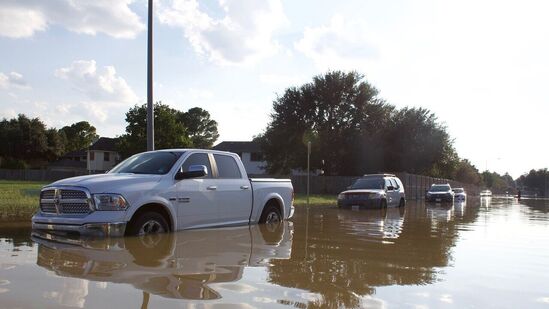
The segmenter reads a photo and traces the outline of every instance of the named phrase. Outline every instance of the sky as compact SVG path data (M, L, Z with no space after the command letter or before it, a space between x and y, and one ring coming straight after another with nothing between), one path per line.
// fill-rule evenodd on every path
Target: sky
M448 129L460 157L468 159L479 168L518 176L532 169L549 167L549 138L548 134L549 98L547 87L549 80L549 1L464 0L458 1L429 0L357 1L283 0L156 0L154 7L154 98L182 111L197 106L207 110L218 123L219 141L248 140L265 129L272 111L272 102L290 86L299 86L330 70L356 70L380 91L380 97L398 107L422 107L430 109ZM146 102L147 1L143 0L1 0L0 5L0 117L11 118L20 113L39 118L49 126L59 128L84 119L95 126L100 135L112 137L123 134L125 129L125 114L131 106Z

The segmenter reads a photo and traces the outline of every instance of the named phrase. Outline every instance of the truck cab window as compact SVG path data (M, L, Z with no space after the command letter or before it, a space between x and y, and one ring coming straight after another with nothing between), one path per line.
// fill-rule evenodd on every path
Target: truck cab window
M189 167L192 165L205 165L208 171L208 175L202 178L212 178L212 171L210 161L208 155L205 153L195 153L191 155L183 162L182 169L184 171L188 171Z
M214 157L216 162L218 173L218 178L233 179L238 179L242 178L241 173L237 164L233 157L230 156L214 154Z

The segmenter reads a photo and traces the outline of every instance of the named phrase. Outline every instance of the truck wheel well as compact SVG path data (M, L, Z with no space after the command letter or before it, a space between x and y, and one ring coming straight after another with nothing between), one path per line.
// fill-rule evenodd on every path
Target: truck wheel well
M272 205L276 207L277 207L280 212L281 215L284 216L284 213L280 201L274 198L270 198L272 199L268 200L263 209L264 210L268 207L266 206Z
M154 212L158 213L163 216L166 221L168 224L169 231L173 231L173 225L171 217L169 213L163 205L159 204L147 204L142 206L133 214L131 219L128 223L128 225L131 225L142 213L149 212Z

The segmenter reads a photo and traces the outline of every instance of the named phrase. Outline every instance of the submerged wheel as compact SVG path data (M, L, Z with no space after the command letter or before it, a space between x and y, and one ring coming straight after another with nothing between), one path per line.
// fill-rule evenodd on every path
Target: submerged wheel
M282 220L282 216L280 211L278 207L272 203L268 203L265 207L261 216L260 219L259 223L269 224L273 224L275 225L279 224Z
M128 234L141 236L153 234L164 233L169 231L168 224L165 219L161 214L154 212L145 212L141 214L136 219L131 222L129 227Z
M404 207L405 206L405 202L404 198L401 198L399 203L399 207Z

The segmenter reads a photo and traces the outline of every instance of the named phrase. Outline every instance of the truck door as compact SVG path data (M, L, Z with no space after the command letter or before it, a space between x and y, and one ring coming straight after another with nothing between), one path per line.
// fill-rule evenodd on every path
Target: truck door
M234 157L228 155L214 154L213 156L215 160L217 171L217 190L218 202L217 206L220 219L223 223L228 225L235 224L240 224L247 223L252 209L252 195L250 181L242 173Z
M170 190L168 198L177 210L178 220L178 229L214 225L220 222L216 205L218 201L216 186L216 181L213 177L212 166L210 159L207 153L193 153L183 162L182 167L183 171L187 171L191 165L205 165L208 171L208 175L198 178L179 180L175 180L174 188Z

